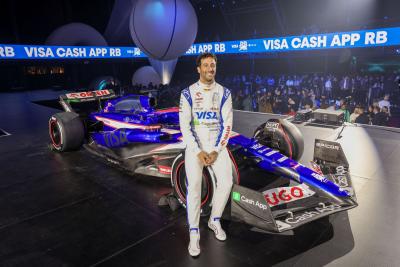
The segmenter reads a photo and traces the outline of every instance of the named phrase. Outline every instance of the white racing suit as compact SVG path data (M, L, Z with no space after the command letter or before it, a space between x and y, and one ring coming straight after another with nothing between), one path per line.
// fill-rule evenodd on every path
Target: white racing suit
M211 217L212 220L219 220L226 205L232 185L232 164L226 146L228 142L232 127L233 114L232 109L232 98L229 90L216 83L209 85L202 84L200 81L183 90L181 94L179 115L180 127L186 147L185 154L185 168L187 176L187 193L186 200L188 221L190 231L194 230L198 231L200 214L201 198L201 187L203 172L203 165L197 156L202 151L209 153L213 151L219 152L217 159L211 167L216 177L216 189L213 195Z

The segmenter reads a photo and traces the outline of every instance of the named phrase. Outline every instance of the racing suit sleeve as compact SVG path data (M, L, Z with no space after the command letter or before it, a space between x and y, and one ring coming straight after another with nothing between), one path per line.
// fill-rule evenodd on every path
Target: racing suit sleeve
M230 91L226 88L224 88L224 92L223 97L221 101L220 112L220 131L217 140L216 145L215 143L216 151L219 153L226 147L231 133L233 121L233 117L232 100Z
M197 155L202 151L199 146L192 130L192 124L191 126L192 120L192 106L190 93L188 89L186 89L182 91L180 99L179 115L179 119L180 129L183 137L183 141L185 142L187 146L190 150L194 151L195 155Z

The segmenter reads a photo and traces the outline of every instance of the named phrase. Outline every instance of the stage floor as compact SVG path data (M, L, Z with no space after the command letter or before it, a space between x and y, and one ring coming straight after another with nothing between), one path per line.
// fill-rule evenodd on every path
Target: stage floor
M47 148L48 138L47 125L49 116L57 111L31 102L55 97L61 92L37 91L38 92L0 93L0 128L10 135L0 135L0 266L241 266L398 266L400 259L400 230L398 226L400 199L400 134L389 130L346 126L338 140L342 145L348 158L356 189L359 206L352 210L334 215L328 219L301 228L293 235L273 235L254 232L247 226L241 223L223 222L228 234L228 241L218 242L206 226L207 217L201 220L201 256L196 259L191 258L187 251L188 240L185 210L181 208L174 212L157 206L159 198L170 190L169 181L145 177L134 177L105 164L84 150L76 152L60 154L52 152ZM301 125L300 129L305 134L307 145L316 137L336 139L340 129L335 130ZM311 158L313 145L308 145L302 160L305 164Z

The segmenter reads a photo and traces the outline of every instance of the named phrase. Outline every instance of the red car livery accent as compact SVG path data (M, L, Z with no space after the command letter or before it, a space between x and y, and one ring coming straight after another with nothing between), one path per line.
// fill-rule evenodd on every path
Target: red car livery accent
M278 205L295 201L302 199L307 198L315 194L315 192L311 190L308 186L304 184L300 184L300 185L289 187L281 187L268 190L263 192L265 198L267 202L270 206L271 207Z
M94 96L99 96L97 97L104 96L112 94L107 90L99 90L97 91L82 92L70 93L66 94L66 97L69 99L79 99L90 98Z
M163 174L171 174L171 170L172 171L170 166L166 166L158 165L158 171Z
M156 110L155 113L160 114L174 112L179 112L179 107L171 107L173 108L162 109Z

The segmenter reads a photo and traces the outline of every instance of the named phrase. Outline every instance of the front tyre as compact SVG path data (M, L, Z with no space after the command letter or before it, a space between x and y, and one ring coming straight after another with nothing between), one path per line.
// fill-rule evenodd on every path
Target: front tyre
M271 148L278 150L283 154L294 160L299 160L303 154L304 150L304 139L301 133L297 127L293 124L286 120L280 119L270 119L265 123L261 124L254 132L253 137L259 141L262 144Z

